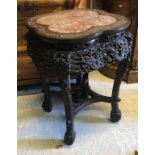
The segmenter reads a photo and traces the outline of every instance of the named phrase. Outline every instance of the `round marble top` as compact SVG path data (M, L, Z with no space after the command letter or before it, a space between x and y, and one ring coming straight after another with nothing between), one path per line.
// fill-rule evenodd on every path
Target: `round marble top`
M45 14L29 18L26 22L26 24L29 29L33 29L37 34L47 38L62 39L74 39L83 38L92 35L96 33L107 31L117 31L124 29L128 27L131 21L127 18L119 15L109 13L104 11L92 9L74 9L72 10L63 11L56 13Z

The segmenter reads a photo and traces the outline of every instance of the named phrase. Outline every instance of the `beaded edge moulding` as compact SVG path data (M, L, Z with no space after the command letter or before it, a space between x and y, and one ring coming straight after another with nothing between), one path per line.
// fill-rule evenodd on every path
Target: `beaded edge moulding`
M93 9L70 9L72 10L63 11L56 13L52 13L39 15L28 19L26 22L26 26L31 30L33 30L39 35L46 38L61 39L78 39L86 37L99 33L111 31L118 31L126 29L130 24L130 20L127 18L123 16L115 14L112 14L105 11Z

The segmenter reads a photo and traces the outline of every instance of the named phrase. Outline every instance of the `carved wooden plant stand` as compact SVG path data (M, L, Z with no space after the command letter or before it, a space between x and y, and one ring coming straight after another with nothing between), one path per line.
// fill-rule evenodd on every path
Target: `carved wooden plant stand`
M130 53L132 46L132 35L126 31L126 30L130 24L130 20L119 15L111 14L104 11L96 10L90 10L79 9L75 10L64 11L56 14L47 14L31 18L25 22L30 31L27 35L28 53L36 66L41 77L44 89L44 100L42 106L46 112L50 112L52 109L52 103L49 91L49 84L48 73L55 71L57 74L62 91L64 101L66 118L66 132L64 140L65 140L66 144L72 144L75 138L74 123L74 116L80 109L89 104L101 101L111 103L112 110L111 111L110 118L112 122L118 122L121 118L121 112L117 103L120 101L119 92L121 81L124 73L130 60ZM97 93L90 89L88 75L89 71L97 70L107 64L118 62L118 67L114 83L111 97L104 96ZM72 77L76 78L76 84L71 85L70 81Z

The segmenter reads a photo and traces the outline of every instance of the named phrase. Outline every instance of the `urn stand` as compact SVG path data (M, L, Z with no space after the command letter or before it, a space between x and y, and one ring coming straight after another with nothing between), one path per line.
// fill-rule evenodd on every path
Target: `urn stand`
M112 14L104 11L91 9L73 9L75 10L62 11L58 13L42 14L44 15L34 16L26 21L26 25L30 31L27 35L28 54L32 59L40 75L44 90L44 98L42 106L45 111L50 112L52 109L52 98L50 95L48 74L53 71L56 72L62 92L64 103L66 119L66 132L63 140L69 145L73 143L75 139L74 120L76 113L84 107L92 103L101 102L106 102L111 104L110 120L113 122L118 122L121 118L121 112L118 103L120 101L119 94L120 87L123 75L130 61L130 52L132 48L132 34L126 31L131 21L127 18L116 14ZM89 72L102 68L105 64L118 63L118 66L114 82L111 96L100 95L92 90L89 85L89 80L88 76ZM74 77L76 80L76 84L71 84L70 80Z

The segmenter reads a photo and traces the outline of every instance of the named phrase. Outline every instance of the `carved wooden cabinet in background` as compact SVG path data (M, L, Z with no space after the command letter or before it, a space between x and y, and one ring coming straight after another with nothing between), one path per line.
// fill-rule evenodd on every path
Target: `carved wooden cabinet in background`
M123 15L129 17L132 21L130 28L129 26L129 30L134 36L134 45L131 56L131 62L129 67L125 75L124 76L124 80L128 82L129 83L137 82L138 80L138 27L138 0L96 0L92 0L92 7L95 8L101 9L114 13ZM110 77L114 78L116 67L115 65L108 65L104 67L104 68L100 70L104 75L108 75Z
M24 24L26 19L33 16L45 13L56 12L63 10L70 9L75 7L76 8L80 7L81 8L86 8L88 4L87 1L83 0L17 0L17 76L18 82L17 80L18 86L33 84L35 84L40 83L40 79L36 69L30 57L28 57L27 52L27 46L25 38L25 34L27 33L27 30ZM51 76L52 80L53 78L55 79L56 78L55 73L52 73Z

